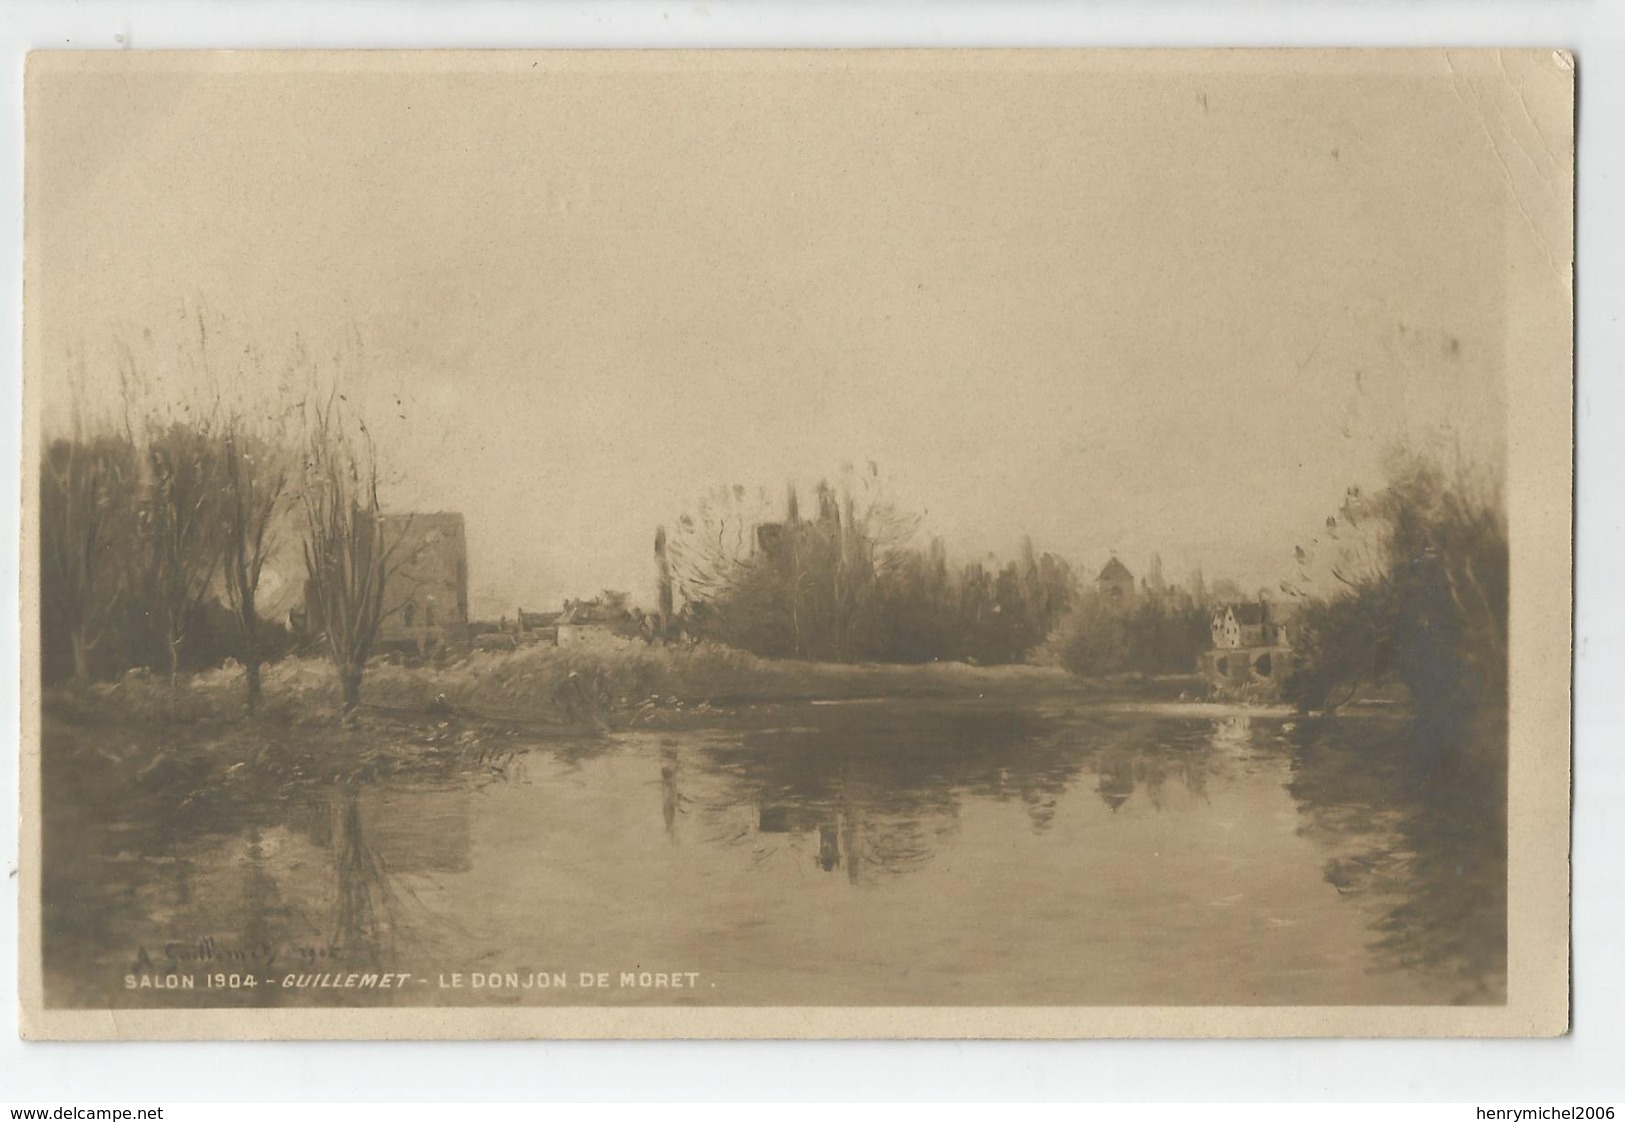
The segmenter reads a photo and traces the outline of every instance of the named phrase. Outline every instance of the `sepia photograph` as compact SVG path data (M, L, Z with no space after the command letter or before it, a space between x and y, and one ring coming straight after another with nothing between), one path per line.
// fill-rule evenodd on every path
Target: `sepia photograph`
M23 516L23 1030L38 1038L1556 1035L1568 1028L1574 57L1528 51L34 52L26 79Z

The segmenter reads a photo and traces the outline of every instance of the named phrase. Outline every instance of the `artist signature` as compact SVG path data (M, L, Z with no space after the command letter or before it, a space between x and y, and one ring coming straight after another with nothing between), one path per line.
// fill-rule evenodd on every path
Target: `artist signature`
M254 943L223 942L210 934L194 940L167 942L154 953L144 945L139 947L130 968L138 972L177 968L183 965L202 964L241 965L270 969L278 963L311 964L342 957L342 949L333 944L304 944L280 945L270 941Z

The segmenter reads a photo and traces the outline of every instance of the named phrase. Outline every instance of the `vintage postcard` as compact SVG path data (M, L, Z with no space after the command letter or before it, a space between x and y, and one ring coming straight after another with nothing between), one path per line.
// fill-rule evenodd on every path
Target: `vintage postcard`
M24 1033L43 1038L1553 1035L1567 1030L1574 56L1546 51L36 52L26 76L22 980Z

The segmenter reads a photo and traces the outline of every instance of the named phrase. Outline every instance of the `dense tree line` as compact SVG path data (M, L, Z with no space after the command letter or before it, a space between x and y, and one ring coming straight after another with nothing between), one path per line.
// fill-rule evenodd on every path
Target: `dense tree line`
M39 503L42 673L47 681L71 680L79 684L139 667L173 676L235 658L252 669L252 700L258 702L258 664L285 653L292 640L287 629L260 620L252 605L277 503L249 475L244 460L272 457L240 434L229 436L209 421L149 419L142 427L109 428L49 440L42 456Z
M763 494L736 487L716 492L680 521L669 545L673 576L686 602L681 621L688 632L767 656L841 662L872 661L907 663L956 660L988 664L1018 662L1042 642L1077 599L1077 580L1066 562L1023 543L1019 559L995 568L980 561L953 565L940 538L923 547L910 544L918 521L882 498L873 464L866 475L848 471L838 485L819 483L806 514L794 487L776 512Z
M1371 498L1352 488L1340 510L1327 521L1325 539L1297 552L1305 567L1321 563L1338 591L1308 598L1300 610L1297 667L1285 684L1288 698L1306 710L1332 710L1366 688L1394 683L1404 686L1420 716L1451 721L1473 714L1504 714L1507 698L1508 551L1505 515L1497 481L1478 471L1450 468L1428 455L1399 451L1391 455L1388 486Z
M318 617L312 630L340 674L347 709L359 702L362 671L384 618L384 580L395 563L379 506L377 460L367 427L337 390L318 392L313 378L304 397L278 417L226 406L137 409L128 379L122 416L95 424L77 409L70 433L47 440L40 460L39 513L42 677L83 685L141 667L175 677L234 658L245 667L245 705L251 713L260 705L262 664L286 653L296 639L288 627L262 617L258 595L266 564L284 539L296 538Z
M1122 607L1093 592L1084 595L1050 641L1047 652L1055 661L1078 675L1093 676L1122 673L1189 674L1195 671L1200 653L1211 646L1210 611L1183 591L1172 590L1162 593L1143 593L1129 607Z

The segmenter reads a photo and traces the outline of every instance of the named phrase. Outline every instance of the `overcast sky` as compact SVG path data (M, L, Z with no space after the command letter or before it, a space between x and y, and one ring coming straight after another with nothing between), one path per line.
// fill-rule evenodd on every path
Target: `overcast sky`
M1273 586L1351 482L1375 486L1384 446L1441 430L1478 457L1497 460L1504 440L1504 179L1480 118L1486 107L1444 67L1318 75L1281 66L1076 70L1046 60L1017 73L944 57L934 64L800 57L685 70L679 63L488 60L399 73L377 63L280 73L244 64L36 74L30 89L30 251L37 255L37 346L47 418L59 416L70 371L82 355L90 383L109 393L120 344L157 366L172 360L186 307L204 306L271 357L300 335L320 350L353 329L372 369L367 402L391 465L390 506L466 514L474 611L489 615L616 586L652 599L652 533L718 483L781 488L874 460L890 491L960 556L1013 553L1022 534L1093 571L1115 550L1138 574L1157 550L1171 579L1191 570Z

